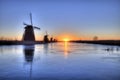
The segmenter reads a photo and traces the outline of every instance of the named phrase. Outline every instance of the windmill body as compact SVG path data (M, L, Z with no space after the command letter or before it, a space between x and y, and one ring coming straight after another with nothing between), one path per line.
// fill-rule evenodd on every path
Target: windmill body
M35 41L35 37L33 27L32 25L26 25L25 30L23 37L23 41Z

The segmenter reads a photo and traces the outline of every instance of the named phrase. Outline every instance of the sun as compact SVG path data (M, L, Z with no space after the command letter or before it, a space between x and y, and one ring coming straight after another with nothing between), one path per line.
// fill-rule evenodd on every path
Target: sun
M67 42L70 41L68 38L64 38L63 41Z

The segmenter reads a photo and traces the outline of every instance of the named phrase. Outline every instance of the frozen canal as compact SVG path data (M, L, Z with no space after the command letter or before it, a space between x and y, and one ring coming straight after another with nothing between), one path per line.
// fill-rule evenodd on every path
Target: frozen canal
M93 44L72 43L67 42L62 42L60 43L42 44L31 46L16 45L6 46L0 46L0 80L120 80L120 47L116 46L97 45Z

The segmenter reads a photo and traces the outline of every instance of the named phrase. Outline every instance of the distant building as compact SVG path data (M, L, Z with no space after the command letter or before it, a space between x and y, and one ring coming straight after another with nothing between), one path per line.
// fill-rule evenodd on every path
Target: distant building
M96 36L95 35L93 39L94 41L98 40L98 37Z
M50 42L53 42L53 37L51 37L50 40Z

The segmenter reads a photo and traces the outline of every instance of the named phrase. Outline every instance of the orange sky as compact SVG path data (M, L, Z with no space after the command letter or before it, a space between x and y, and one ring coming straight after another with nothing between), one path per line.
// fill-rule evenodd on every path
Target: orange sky
M64 39L73 40L93 40L93 37L95 36L91 35L87 34L89 35L78 35L71 33L62 33L64 34L59 34L52 37L55 38L59 41L64 41ZM110 34L112 35L100 35L98 36L98 40L120 40L120 39L119 35L114 35ZM11 35L7 35L2 38L12 40L18 39L16 40L22 40L22 34L20 34L16 37ZM39 40L43 40L44 34L40 34L38 35L34 35L36 36L36 40L39 41ZM1 38L3 36L0 36L0 40ZM48 36L49 38L52 36Z
M73 34L61 34L56 37L59 41L64 41L64 39L73 40L80 40L80 37L77 36Z

